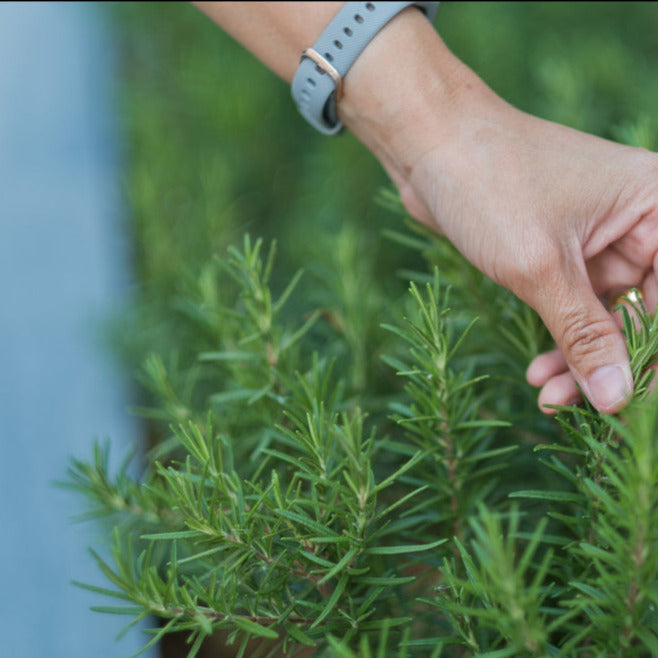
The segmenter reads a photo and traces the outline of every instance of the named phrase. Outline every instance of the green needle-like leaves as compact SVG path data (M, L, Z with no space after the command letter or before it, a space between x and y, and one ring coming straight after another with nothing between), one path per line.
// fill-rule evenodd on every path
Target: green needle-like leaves
M658 413L649 392L658 343L658 321L636 300L621 308L636 384L634 404L619 419L599 414L588 404L562 409L558 417L563 437L518 455L510 424L493 413L500 407L493 382L477 370L481 356L469 345L480 324L452 312L437 270L424 286L412 282L404 319L384 327L393 342L385 361L399 380L386 405L364 394L363 384L314 351L321 314L312 312L295 323L284 315L300 279L297 275L278 297L270 289L275 253L248 239L215 269L237 286L229 306L219 298L205 272L200 282L203 304L181 303L191 323L200 322L213 340L200 349L192 369L182 378L179 363L150 355L143 373L161 404L148 412L149 418L170 420L166 450L152 450L140 481L130 476L127 462L111 477L107 448L96 447L92 463L73 462L69 485L92 501L90 516L111 515L115 525L110 559L93 554L109 586L85 586L100 596L117 599L117 605L96 605L97 612L131 616L130 626L152 615L163 620L144 647L175 631L188 634L189 657L199 654L210 635L221 634L245 656L256 640L269 655L293 655L303 646L327 656L510 656L651 655L658 647L658 452ZM521 309L511 342L518 347L529 338L530 315ZM527 481L523 468L530 467L543 476Z

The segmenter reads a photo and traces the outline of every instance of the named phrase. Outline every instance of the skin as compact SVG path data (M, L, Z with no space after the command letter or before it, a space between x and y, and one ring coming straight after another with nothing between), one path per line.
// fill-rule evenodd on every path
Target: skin
M553 412L544 406L568 404L580 398L579 387L600 412L615 413L627 403L633 388L626 347L619 323L602 302L633 286L642 287L648 308L656 308L658 252L658 156L643 149L627 147L523 113L502 100L448 50L432 26L416 8L410 7L391 20L367 46L344 78L344 95L337 110L344 123L376 156L398 188L406 208L417 220L446 235L467 259L496 282L508 288L538 312L555 340L557 349L534 358L527 371L528 382L540 388L539 405L547 414ZM302 49L313 44L343 3L328 2L262 3L208 3L197 5L287 82L292 81Z

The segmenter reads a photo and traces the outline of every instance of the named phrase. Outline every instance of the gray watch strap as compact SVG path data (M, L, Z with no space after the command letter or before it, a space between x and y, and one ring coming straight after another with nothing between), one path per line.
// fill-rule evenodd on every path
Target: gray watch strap
M360 54L380 29L402 10L411 5L415 5L424 11L429 20L433 21L438 9L439 2L347 2L330 23L313 46L312 52L305 51L292 84L292 94L300 112L312 126L324 134L335 135L344 127L337 117L336 108L336 96L338 84ZM310 57L319 55L319 62Z

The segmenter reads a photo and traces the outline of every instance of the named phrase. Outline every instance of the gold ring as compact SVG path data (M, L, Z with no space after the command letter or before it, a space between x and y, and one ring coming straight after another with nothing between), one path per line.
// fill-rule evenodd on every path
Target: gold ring
M609 295L608 299L612 298L611 310L613 310L618 306L624 303L629 303L632 305L637 305L644 306L644 295L641 289L636 287L632 287L623 290L615 294L615 296Z

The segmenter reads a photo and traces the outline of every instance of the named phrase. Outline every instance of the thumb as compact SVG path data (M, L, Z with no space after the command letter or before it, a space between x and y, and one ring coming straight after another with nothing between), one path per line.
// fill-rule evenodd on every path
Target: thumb
M597 410L604 413L616 413L626 405L633 391L633 381L625 339L617 324L598 298L592 288L583 263L580 268L572 262L571 267L560 268L558 276L550 278L534 296L535 306L565 358L573 375L583 392Z

